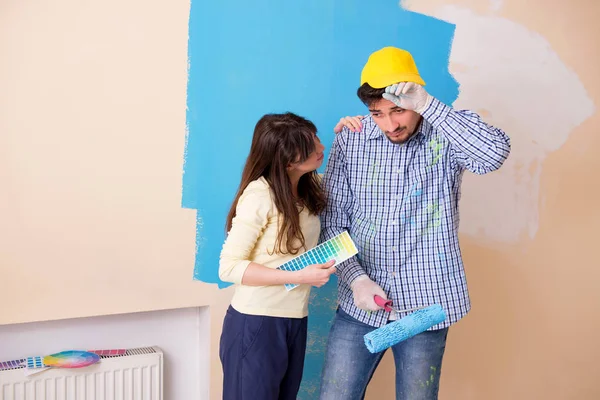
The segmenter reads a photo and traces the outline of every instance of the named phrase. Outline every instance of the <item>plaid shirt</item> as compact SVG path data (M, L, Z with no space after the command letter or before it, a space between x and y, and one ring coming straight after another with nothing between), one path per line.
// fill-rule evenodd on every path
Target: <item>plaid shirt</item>
M471 308L458 238L460 189L464 169L480 175L499 169L510 152L510 139L503 131L484 123L477 114L469 111L456 111L434 98L423 114L423 119L417 132L409 141L402 145L392 144L369 116L363 119L361 132L354 133L346 128L335 137L322 183L328 196L328 205L321 216L322 230L320 241L324 241L345 230L349 231L359 250L358 256L336 266L338 277L338 301L343 310L360 321L378 328L388 322L389 314L382 310L371 313L358 309L354 304L350 283L365 273L385 291L398 310L440 303L448 317L443 323L436 325L432 329L448 327L466 315Z

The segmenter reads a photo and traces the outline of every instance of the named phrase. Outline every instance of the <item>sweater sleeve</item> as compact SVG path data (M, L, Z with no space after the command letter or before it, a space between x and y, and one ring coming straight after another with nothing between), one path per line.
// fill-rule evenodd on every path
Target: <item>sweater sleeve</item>
M272 203L269 186L255 181L249 185L239 198L236 208L236 214L232 221L232 225L224 244L220 255L219 276L221 280L240 285L245 272L250 262L249 258L255 246L257 241L267 225L271 211Z

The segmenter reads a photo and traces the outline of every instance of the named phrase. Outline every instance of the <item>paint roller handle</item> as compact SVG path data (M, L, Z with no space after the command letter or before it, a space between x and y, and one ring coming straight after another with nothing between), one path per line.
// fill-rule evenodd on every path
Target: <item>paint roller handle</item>
M387 300L381 297L382 296L375 295L374 298L375 303L380 307L381 307L386 311L390 312L393 310L392 305L393 304L392 300Z

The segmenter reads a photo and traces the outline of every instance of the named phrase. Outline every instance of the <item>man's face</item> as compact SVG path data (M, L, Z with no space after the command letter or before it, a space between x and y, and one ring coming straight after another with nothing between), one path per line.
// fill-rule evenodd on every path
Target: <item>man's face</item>
M400 108L390 101L385 99L382 99L369 105L369 110L374 121L392 143L398 144L402 144L409 140L414 134L418 128L422 118L421 115L413 111Z

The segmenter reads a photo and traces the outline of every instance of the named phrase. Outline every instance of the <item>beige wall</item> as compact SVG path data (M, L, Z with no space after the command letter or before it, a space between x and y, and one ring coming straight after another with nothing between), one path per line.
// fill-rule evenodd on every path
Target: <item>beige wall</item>
M0 184L0 282L5 303L0 306L0 324L4 324L205 305L211 305L213 320L220 321L231 293L192 280L195 246L195 211L181 208L181 185L185 130L189 1L150 2L139 0L108 0L100 2L69 0L38 2L17 0L2 0L0 7ZM220 367L213 351L214 378L219 380ZM219 322L213 328L213 344L219 336Z
M2 133L0 137L2 198L0 244L2 282L10 298L19 299L18 307L0 308L0 322L8 323L186 306L208 301L207 291L211 289L191 280L194 258L195 212L180 208L181 181L185 131L188 2L105 1L101 3L63 0L45 4L11 0L3 3L0 24L0 50L3 60L0 64L0 106ZM36 294L27 300L26 292Z
M12 299L0 307L0 324L212 304L214 346L230 291L191 281L194 252L195 212L180 208L181 179L185 130L188 1L152 2L133 0L90 2L67 0L44 2L4 0L0 8L0 184L0 277L4 299ZM598 2L581 0L549 6L545 0L518 1L406 0L405 7L458 24L450 67L462 89L456 106L476 109L507 130L513 139L513 154L504 169L493 177L467 177L462 205L463 247L474 308L471 315L450 332L441 393L442 399L600 399L595 379L599 374L600 347L594 341L600 327L596 228L600 223L597 145L600 119L595 107L600 103ZM389 356L371 384L369 398L392 399L392 371ZM219 399L220 367L213 352L213 397ZM479 62L485 47L497 49L486 65ZM504 38L490 47L482 38ZM487 29L488 36L470 34Z

